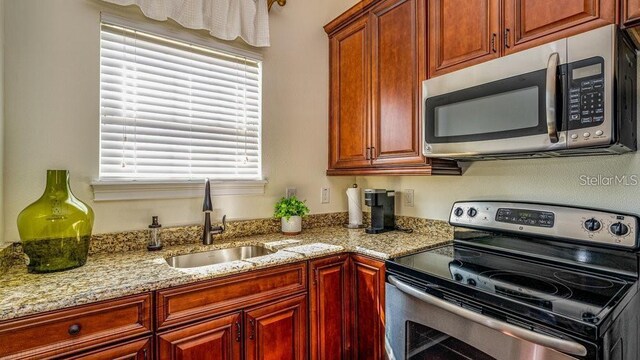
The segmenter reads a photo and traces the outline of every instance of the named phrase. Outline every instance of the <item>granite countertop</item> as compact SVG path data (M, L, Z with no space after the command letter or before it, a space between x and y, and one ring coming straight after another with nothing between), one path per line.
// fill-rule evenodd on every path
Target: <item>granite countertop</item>
M438 246L451 242L451 235L445 232L417 233L408 233L397 231L373 235L365 234L363 230L352 230L341 227L326 227L305 230L302 234L295 236L284 236L280 234L259 235L223 240L212 245L183 245L170 247L158 252L136 251L90 255L86 264L80 268L51 274L28 274L25 265L12 267L0 277L0 321L43 312L170 287L223 276L344 252L354 252L383 260ZM164 259L176 255L244 245L262 245L277 251L271 254L244 260L188 269L171 268Z

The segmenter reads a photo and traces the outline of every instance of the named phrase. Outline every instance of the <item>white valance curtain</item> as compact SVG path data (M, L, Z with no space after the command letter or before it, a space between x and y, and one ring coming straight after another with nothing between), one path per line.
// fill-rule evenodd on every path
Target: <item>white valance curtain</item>
M267 0L102 0L107 2L125 6L130 5L137 5L147 17L155 20L164 21L170 18L187 28L194 29L206 29L214 37L225 40L233 40L240 37L250 45L258 47L269 47L269 36L268 7Z

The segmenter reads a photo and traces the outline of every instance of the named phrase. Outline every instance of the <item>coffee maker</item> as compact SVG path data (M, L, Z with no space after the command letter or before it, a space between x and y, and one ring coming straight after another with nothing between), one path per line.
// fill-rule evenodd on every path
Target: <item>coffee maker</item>
M375 234L393 230L395 229L395 190L377 189L365 189L365 205L371 207L371 226L365 229L366 233Z

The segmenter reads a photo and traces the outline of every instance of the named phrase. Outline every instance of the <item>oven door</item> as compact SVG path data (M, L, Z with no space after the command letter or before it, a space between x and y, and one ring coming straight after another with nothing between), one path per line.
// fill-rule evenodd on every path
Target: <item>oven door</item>
M388 358L400 360L437 359L518 360L554 360L583 359L589 353L583 344L536 332L495 319L430 295L390 275L386 287L386 349Z
M562 110L564 106L562 93L567 60L567 40L564 39L430 79L423 82L424 156L459 159L484 157L481 155L531 153L566 149L567 143L563 123Z

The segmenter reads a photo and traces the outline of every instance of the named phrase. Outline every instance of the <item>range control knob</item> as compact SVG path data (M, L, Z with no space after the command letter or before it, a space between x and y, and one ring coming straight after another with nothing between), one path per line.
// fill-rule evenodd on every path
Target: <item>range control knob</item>
M455 216L459 217L463 215L464 214L464 210L460 207L459 207L454 210L454 212Z
M598 231L601 227L601 223L597 220L594 218L592 218L585 221L584 224L585 229L592 232Z
M468 279L467 281L468 285L472 286L476 286L476 281L473 279Z
M455 274L454 275L454 279L457 281L461 281L463 280L463 276L457 273Z
M613 223L610 227L610 229L611 233L618 236L622 236L626 235L629 231L629 230L628 226L620 222L616 222L618 223Z
M467 214L468 216L473 218L474 217L477 215L477 210L474 208L470 208L467 212Z

